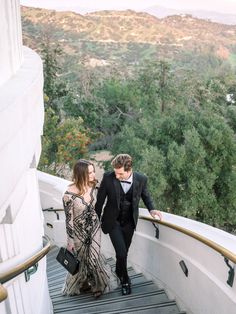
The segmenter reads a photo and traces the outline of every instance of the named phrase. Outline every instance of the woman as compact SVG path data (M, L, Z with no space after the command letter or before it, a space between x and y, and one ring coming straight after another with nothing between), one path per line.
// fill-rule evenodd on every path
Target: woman
M112 282L116 281L115 275L111 271L106 263L100 253L100 247L101 237L100 222L94 208L96 200L96 189L95 169L92 163L81 158L74 166L73 171L73 183L69 185L63 197L63 202L66 218L67 244L67 249L76 253L80 262L79 272L73 276L68 272L63 290L63 295L72 295L79 294L82 292L91 291L96 298L106 291L111 289Z

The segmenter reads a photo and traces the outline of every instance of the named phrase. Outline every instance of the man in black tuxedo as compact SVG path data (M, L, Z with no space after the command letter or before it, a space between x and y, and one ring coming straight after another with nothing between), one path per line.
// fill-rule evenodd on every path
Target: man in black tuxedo
M109 235L116 253L116 273L120 280L122 285L122 294L126 295L131 293L131 282L128 275L127 268L127 258L128 252L137 222L139 213L139 202L141 198L152 216L152 217L162 219L161 212L155 209L152 199L147 188L147 177L140 173L132 171L132 158L127 154L119 154L112 160L111 164L113 167L114 171L105 173L102 180L98 193L95 209L100 219L102 215L101 223L102 221L101 227L104 233Z

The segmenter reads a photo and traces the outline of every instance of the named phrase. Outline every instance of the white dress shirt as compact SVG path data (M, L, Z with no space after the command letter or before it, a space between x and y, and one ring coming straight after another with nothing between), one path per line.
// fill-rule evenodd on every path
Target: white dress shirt
M131 187L133 183L133 172L128 179L124 180L120 180L121 185L123 190L125 194L128 192ZM131 183L121 182L124 181L130 182Z

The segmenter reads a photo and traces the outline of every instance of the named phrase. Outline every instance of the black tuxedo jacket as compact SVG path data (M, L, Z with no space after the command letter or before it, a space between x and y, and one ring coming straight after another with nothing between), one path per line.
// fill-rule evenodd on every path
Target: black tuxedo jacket
M116 179L114 172L109 172L104 174L101 184L98 190L97 201L95 206L95 210L99 218L100 218L102 214L101 226L104 233L109 233L113 228L116 223L117 219L119 215L120 197L120 183L118 179ZM141 198L149 211L155 209L152 199L148 191L147 186L147 177L141 173L135 172L133 174L133 193L132 202L133 218L136 227L139 213L139 202ZM105 203L104 210L103 208L104 202ZM102 211L103 209L103 215Z

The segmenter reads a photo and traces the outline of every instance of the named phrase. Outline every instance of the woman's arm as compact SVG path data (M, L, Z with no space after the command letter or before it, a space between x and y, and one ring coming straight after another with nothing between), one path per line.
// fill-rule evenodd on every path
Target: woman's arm
M63 205L65 213L66 219L66 224L67 242L67 249L72 252L74 249L74 228L73 219L74 205L73 201L69 196L65 195L64 194L63 201Z

